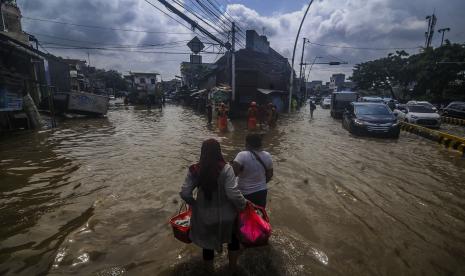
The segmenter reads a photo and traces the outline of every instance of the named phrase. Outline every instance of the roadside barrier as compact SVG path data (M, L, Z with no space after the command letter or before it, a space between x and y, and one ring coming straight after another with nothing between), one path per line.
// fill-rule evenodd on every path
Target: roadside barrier
M465 138L460 137L439 131L416 125L404 122L399 122L401 130L407 131L437 142L443 145L447 148L457 150L462 153L463 156L465 156Z
M442 116L441 118L442 122L452 124L465 126L465 119L461 119L452 117Z

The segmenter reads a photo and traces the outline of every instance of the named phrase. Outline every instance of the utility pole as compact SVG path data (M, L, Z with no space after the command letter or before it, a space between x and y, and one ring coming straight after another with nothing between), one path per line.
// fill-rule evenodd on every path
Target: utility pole
M425 44L425 48L429 48L431 45L432 40L433 38L434 30L437 20L437 18L434 13L431 15L426 17L425 19L428 20L428 28L426 33L425 31L425 37L426 39Z
M441 33L442 33L441 46L443 46L445 32L449 32L450 30L450 28L441 28L443 29L439 29L438 32Z
M302 26L307 14L310 7L313 2L313 0L310 0L299 27L296 37L294 45L292 58L290 72L290 78L289 97L289 106L288 104L289 109L289 113L291 112L292 92L293 88L293 84L294 78L293 71L295 56L295 54L297 43L300 33Z
M300 65L299 80L299 84L298 91L301 92L302 80L302 69L304 56L304 52L306 44L306 38L304 37L303 39L302 52Z
M235 22L232 22L232 41L231 46L232 62L232 72L231 76L232 78L231 82L232 94L232 104L234 104L236 96L236 87L235 68L235 37L236 33L235 26Z

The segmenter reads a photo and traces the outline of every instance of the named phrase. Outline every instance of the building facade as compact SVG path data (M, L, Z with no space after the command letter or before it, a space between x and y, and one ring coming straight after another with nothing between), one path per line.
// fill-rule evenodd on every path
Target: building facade
M333 74L330 78L330 82L329 87L332 92L337 92L343 90L345 79L345 74L340 73L338 74Z
M287 59L271 48L266 36L260 36L253 30L246 30L246 48L238 50L235 54L236 66L236 100L232 105L239 110L246 110L251 101L255 101L261 104L272 102L277 106L279 111L284 111L287 105L289 85L289 77L291 72L291 68ZM216 85L225 84L230 84L231 74L230 55L226 54L216 62L218 67L215 75Z

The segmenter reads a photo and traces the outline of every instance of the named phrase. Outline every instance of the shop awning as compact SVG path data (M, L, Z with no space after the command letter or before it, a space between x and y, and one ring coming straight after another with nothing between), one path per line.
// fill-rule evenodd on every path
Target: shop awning
M288 93L288 91L278 90L271 89L257 88L257 91L263 94L268 95L273 93L286 94Z

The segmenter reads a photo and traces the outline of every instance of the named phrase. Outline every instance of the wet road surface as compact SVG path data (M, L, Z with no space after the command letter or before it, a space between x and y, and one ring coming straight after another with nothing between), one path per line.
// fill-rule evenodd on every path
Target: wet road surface
M168 105L163 111L113 105L106 119L82 119L63 121L57 130L34 133L20 133L0 138L0 275L199 275L203 273L200 252L195 246L182 244L173 238L167 221L178 209L180 202L178 192L186 173L187 166L198 159L201 143L205 138L216 137L221 140L225 157L230 161L243 146L245 122L235 122L235 132L222 134L207 126L205 117L181 106ZM330 119L328 110L317 109L314 119L310 121L306 107L302 112L281 117L278 128L267 131L264 142L275 161L275 177L270 184L269 211L274 231L269 247L246 250L240 259L241 275L435 275L465 275L465 160L455 152L446 150L436 143L402 131L400 140L391 140L353 137L341 127L341 122ZM225 272L226 258L224 254L215 262L218 276Z

